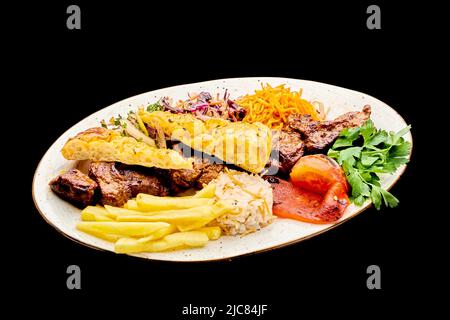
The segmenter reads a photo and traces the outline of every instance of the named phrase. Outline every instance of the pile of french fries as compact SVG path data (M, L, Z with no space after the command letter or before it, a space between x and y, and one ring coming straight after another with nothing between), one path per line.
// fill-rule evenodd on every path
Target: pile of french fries
M115 243L115 252L120 253L156 252L204 246L210 240L217 240L221 235L221 229L217 227L211 227L205 226L223 214L229 213L235 210L231 205L215 199L215 184L209 184L193 196L177 197L161 197L144 194L138 194L136 198L128 201L123 207L106 206L88 206L81 213L82 222L77 224L77 229L97 237Z

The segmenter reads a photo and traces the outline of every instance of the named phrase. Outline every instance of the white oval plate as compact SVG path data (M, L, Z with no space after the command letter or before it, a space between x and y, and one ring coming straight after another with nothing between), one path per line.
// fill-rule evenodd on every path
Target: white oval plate
M75 162L64 159L60 152L67 139L88 128L100 125L99 121L120 114L124 115L140 106L152 103L162 96L170 96L176 99L185 99L188 92L208 91L214 94L218 92L223 93L226 88L233 98L249 93L260 87L261 83L268 83L274 86L285 83L294 90L303 89L303 95L306 99L322 101L331 110L326 118L331 119L346 112L356 110L360 111L365 104L372 105L372 119L377 127L387 130L398 131L407 125L400 115L393 109L386 104L366 94L335 86L311 81L282 78L266 78L235 78L209 81L171 87L145 93L120 101L93 114L76 124L56 140L43 157L37 168L33 181L32 191L36 206L44 219L64 235L77 242L94 248L113 251L113 244L94 237L79 231L75 227L80 220L80 210L55 195L48 186L48 182L62 170L73 167ZM314 236L331 229L355 216L369 207L371 202L367 202L364 206L360 207L350 205L340 220L336 224L318 225L310 224L287 219L278 219L266 228L244 237L233 237L225 236L216 241L212 241L202 248L169 252L132 254L147 259L186 262L219 260L272 249L298 242ZM382 184L384 188L391 188L405 170L404 166L394 174L383 177ZM412 142L412 138L409 133L405 138Z

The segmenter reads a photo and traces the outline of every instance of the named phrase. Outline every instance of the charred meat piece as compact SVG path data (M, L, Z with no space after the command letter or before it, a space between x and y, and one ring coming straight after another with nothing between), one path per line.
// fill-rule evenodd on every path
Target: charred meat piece
M203 168L200 176L196 183L196 187L199 189L203 188L203 186L207 184L211 181L215 179L224 169L224 165L220 164L205 164Z
M89 176L98 183L100 189L101 197L101 201L103 205L121 206L127 202L131 197L131 190L129 186L125 183L123 177L119 171L115 167L115 162L94 162L90 164L89 172Z
M84 207L89 205L93 203L95 199L96 195L96 191L98 184L93 180L83 173L77 169L71 169L63 174L59 175L53 179L49 183L50 187L57 195L78 207Z
M149 168L140 167L136 166L128 166L121 164L116 164L116 167L121 174L123 178L124 183L130 188L131 193L131 197L137 196L137 194L142 193L159 196L165 196L169 195L169 189L164 183L163 177L157 172Z
M271 169L276 170L272 173L288 174L297 161L303 156L304 150L304 144L299 133L289 129L275 132L272 137L272 152L270 161Z
M199 189L203 188L203 185L208 183L214 179L224 170L225 166L221 164L210 163L205 159L196 161L193 165L193 169L176 169L169 171L169 177L172 191L178 192L184 189L193 188Z
M300 136L297 132L291 131L282 130L278 141L279 145L279 157L282 167L285 172L289 172L298 160L303 156L304 150L304 144Z
M323 151L330 147L343 129L357 127L363 125L365 121L370 118L371 110L370 105L364 105L362 112L349 112L344 114L333 120L327 121L316 121L312 120L310 115L304 115L296 114L289 116L288 121L289 126L301 134L308 152L318 152Z
M196 182L200 177L202 173L203 165L202 163L193 163L193 169L184 169L170 170L169 174L172 187L172 189L177 190L178 188L185 189L193 187L196 183Z
M89 176L97 182L99 186L101 195L101 202L105 205L121 206L126 203L129 199L135 196L139 193L143 193L160 196L167 196L170 190L164 185L162 177L156 173L136 166L129 166L121 164L117 164L112 162L94 162L90 164L89 172Z

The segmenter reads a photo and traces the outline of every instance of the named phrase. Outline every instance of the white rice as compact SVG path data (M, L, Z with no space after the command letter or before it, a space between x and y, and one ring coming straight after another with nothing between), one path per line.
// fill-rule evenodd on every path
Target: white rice
M226 201L236 207L236 214L226 214L216 219L212 224L220 227L225 235L242 235L254 232L266 226L273 221L274 217L272 213L273 198L272 189L269 183L257 175L251 175L247 173L231 170L229 170L220 174L213 183L216 183L216 197L220 200Z

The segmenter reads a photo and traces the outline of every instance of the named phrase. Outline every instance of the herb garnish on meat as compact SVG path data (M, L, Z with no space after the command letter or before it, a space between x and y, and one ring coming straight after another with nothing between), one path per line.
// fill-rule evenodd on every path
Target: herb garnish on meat
M402 165L408 163L408 158L411 148L411 143L405 140L402 136L409 132L411 126L408 126L396 133L377 129L369 118L362 127L345 129L340 133L339 137L328 152L328 156L334 158L343 168L348 181L352 188L351 199L356 205L362 205L369 197L378 211L383 203L389 207L396 207L399 201L396 197L381 187L379 174L384 173L393 173Z

